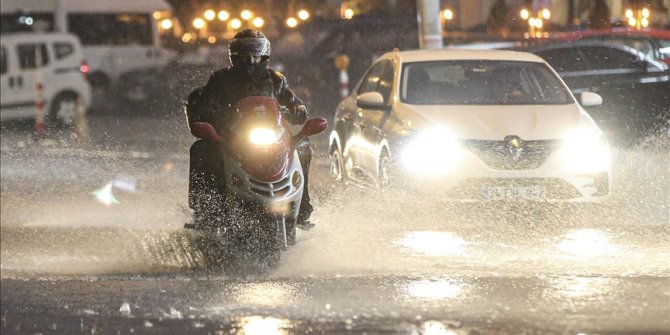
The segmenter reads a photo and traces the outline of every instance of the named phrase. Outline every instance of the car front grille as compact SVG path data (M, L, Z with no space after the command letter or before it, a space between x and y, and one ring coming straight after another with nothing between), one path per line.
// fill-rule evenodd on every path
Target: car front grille
M552 140L522 141L518 149L515 150L507 140L498 141L486 140L466 140L462 142L467 149L478 157L488 166L494 169L503 170L524 170L535 169L539 167L544 163L548 156L558 148L561 142L560 140Z

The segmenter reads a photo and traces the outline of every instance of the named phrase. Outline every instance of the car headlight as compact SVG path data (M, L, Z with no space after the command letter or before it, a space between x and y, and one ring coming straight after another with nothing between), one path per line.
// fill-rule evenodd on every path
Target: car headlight
M570 134L566 139L561 149L561 160L563 165L570 171L578 173L592 173L608 171L611 166L611 153L609 145L603 133L599 131L589 131L577 130Z
M455 135L447 129L441 128L437 128L419 132L404 148L401 156L403 165L408 171L421 176L433 176L448 173L457 165L461 158L461 149Z
M252 144L263 146L267 146L273 144L277 142L281 139L283 134L282 129L258 128L254 128L250 133L249 139Z

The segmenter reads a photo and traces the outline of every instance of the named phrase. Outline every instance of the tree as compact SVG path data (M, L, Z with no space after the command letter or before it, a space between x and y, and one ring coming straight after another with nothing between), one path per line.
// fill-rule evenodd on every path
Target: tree
M610 10L608 5L605 0L595 0L593 6L589 15L589 27L592 29L606 29L610 28Z
M507 5L504 0L497 0L490 8L488 17L486 22L488 31L496 34L507 35L509 32L509 9Z

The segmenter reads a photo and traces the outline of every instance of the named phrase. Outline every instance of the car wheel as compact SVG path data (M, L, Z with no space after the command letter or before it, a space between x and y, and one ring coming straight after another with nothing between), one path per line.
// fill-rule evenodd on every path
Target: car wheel
M330 165L329 169L330 171L330 175L333 181L337 183L341 183L344 181L343 162L340 152L336 146L333 146L330 153Z
M84 107L80 98L74 94L64 94L59 96L54 100L50 117L53 126L69 128L73 126L78 117L83 114Z
M391 184L392 173L391 172L391 162L389 154L385 151L383 151L379 159L378 172L378 185L380 189L384 190L389 188Z

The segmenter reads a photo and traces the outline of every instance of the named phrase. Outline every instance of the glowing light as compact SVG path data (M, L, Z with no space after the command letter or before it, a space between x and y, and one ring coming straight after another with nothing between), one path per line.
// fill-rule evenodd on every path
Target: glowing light
M611 151L607 142L602 133L597 132L592 134L590 130L577 130L566 136L566 140L561 149L560 156L562 163L569 171L583 173L592 173L608 171L611 166Z
M154 11L152 15L153 17L153 18L157 20L161 18L161 13L159 11L155 11L155 13Z
M218 12L217 16L219 20L224 21L228 20L230 16L230 15L227 11L223 10L222 10Z
M645 18L649 18L650 14L650 12L648 8L643 8L642 11L642 17Z
M289 326L288 322L285 320L270 317L250 316L251 317L246 317L241 320L243 330L243 334L248 335L274 335L287 334L283 329Z
M565 252L580 256L581 257L589 257L598 256L614 252L618 249L615 246L609 243L608 237L601 231L594 229L578 229L568 233L565 238L558 246L559 249Z
M171 19L165 19L161 21L161 27L166 30L172 28L173 24Z
M625 17L628 18L632 18L633 16L633 11L631 9L627 9L625 12Z
M447 174L457 166L462 157L462 151L455 136L450 131L440 128L423 130L419 132L414 139L403 148L401 155L402 162L405 168L411 172L417 177L428 177Z
M244 10L240 13L240 17L244 20L250 20L253 15L253 13L249 10Z
M540 29L543 27L543 21L540 19L536 19L535 22L535 26Z
M108 184L99 189L92 192L91 194L102 204L109 207L114 204L119 204L118 200L114 196L112 190L113 183L109 182Z
M352 19L354 15L355 14L353 10L349 8L346 8L344 12L344 17L347 19Z
M211 45L212 44L216 43L217 39L215 36L210 36L208 37L208 41Z
M294 17L289 17L286 21L287 26L290 26L288 27L293 28L297 26L298 22Z
M260 28L264 26L264 19L260 17L257 17L252 20L252 25L253 23L254 27Z
M466 249L466 242L460 237L448 232L422 231L424 232L410 232L397 243L403 246L431 256L459 255L464 253Z
M405 289L408 295L415 297L434 300L449 298L455 298L460 295L462 288L459 284L444 280L438 281L423 280L419 281L415 281L409 284Z
M187 43L192 40L193 37L191 33L184 33L182 36L182 42Z
M298 18L303 21L309 19L310 15L310 13L306 10L303 9L298 12Z
M278 133L272 129L262 128L256 128L251 131L249 139L251 143L258 145L266 146L272 144L276 143L278 139Z
M239 29L241 27L242 23L239 19L235 18L236 19L231 20L230 24L231 28L235 29Z
M450 9L446 9L443 11L443 15L444 19L448 20L452 20L454 18L454 14L452 10Z
M535 23L536 19L534 18L530 18L528 21L529 26L534 27L535 27Z
M543 18L546 20L550 19L551 15L551 13L549 9L543 9L541 12Z
M628 20L628 24L631 26L635 26L637 22L637 21L634 17L630 17Z
M205 25L205 21L201 18L197 18L193 20L193 24L194 28L198 29L202 29Z
M205 19L209 21L213 20L216 16L216 14L214 10L208 9L210 10L206 10L204 14Z
M641 19L641 24L643 27L647 27L649 26L649 22L648 17L647 19L646 17Z
M530 14L528 10L527 9L523 9L520 11L520 15L522 19L527 20L530 18Z

